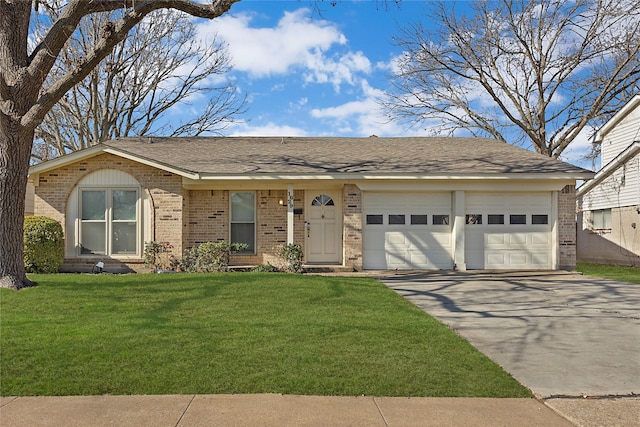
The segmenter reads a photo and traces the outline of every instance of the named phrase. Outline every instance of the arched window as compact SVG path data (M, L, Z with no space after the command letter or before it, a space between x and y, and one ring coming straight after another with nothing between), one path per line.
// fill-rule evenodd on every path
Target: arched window
M335 205L333 200L330 196L323 194L314 198L312 202L312 206L333 206Z
M69 202L70 219L75 216L75 222L73 244L75 256L140 257L142 248L142 199L140 185L131 175L115 170L100 170L85 177L78 185L71 195Z

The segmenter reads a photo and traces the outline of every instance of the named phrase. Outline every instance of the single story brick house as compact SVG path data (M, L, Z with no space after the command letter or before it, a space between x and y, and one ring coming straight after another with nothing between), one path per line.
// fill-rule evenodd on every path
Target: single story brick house
M64 271L88 271L99 260L114 270L141 267L145 241L169 242L178 258L185 249L206 241L227 241L248 243L247 252L234 255L232 263L240 266L275 263L274 247L285 242L302 244L306 264L348 269L574 269L576 260L575 180L592 178L593 172L491 139L471 138L386 138L220 137L179 138L139 137L113 140L31 167L30 179L35 185L34 214L49 216L61 222L66 233Z

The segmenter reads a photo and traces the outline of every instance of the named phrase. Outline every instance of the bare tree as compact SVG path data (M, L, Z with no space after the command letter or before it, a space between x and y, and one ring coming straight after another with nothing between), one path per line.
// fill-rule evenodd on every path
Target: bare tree
M98 66L144 17L158 9L175 9L197 17L213 19L226 13L237 0L210 0L207 4L186 0L48 0L37 0L33 2L22 0L0 0L0 287L16 289L32 284L26 277L23 262L23 249L22 234L27 177L35 129L58 101L72 88L87 77ZM85 56L78 59L64 76L48 80L58 61L65 57L63 53L73 48L69 42L82 19L99 13L121 11L120 17L109 25ZM30 48L32 9L40 6L61 10L56 20L50 22L46 32L34 47Z
M557 158L578 135L594 120L609 116L626 101L629 90L637 87L640 77L640 0L545 0L533 2L526 0L498 0L489 2L479 1L464 9L452 2L444 2L434 5L424 24L417 24L404 31L398 42L405 50L393 79L394 88L382 102L391 119L420 124L431 124L436 133L466 132L515 143L528 141L540 153Z
M209 46L196 41L196 27L187 15L173 10L159 10L150 14L132 30L124 40L116 45L111 53L81 81L68 91L48 113L36 131L32 158L42 160L85 148L105 140L133 135L147 134L177 136L186 134L196 136L206 132L220 134L244 110L245 98L239 97L236 87L223 76L231 69L230 60L224 45L215 40ZM75 67L78 62L87 55L111 27L117 16L115 11L87 16L81 20L73 35L67 42L69 49L63 51L50 73L46 84L61 78ZM58 18L59 10L50 9L37 21L36 28L46 30L45 24ZM208 103L204 109L189 113L189 107L194 97L200 100L208 97ZM164 119L167 115L178 116L169 121ZM189 120L179 121L185 115Z

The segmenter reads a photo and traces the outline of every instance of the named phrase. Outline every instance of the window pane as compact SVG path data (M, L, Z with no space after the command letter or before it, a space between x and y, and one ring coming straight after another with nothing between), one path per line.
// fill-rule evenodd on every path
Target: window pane
M106 223L102 222L83 222L81 225L81 234L80 238L81 246L81 254L106 254L105 235L105 229Z
M112 220L119 220L136 221L136 212L137 192L134 190L114 190L112 193Z
M383 224L383 215L367 215L366 218L366 223L369 225L379 225Z
M254 223L231 223L231 243L245 243L249 246L245 252L249 252L253 253L255 248L254 247Z
M534 214L533 216L532 214L532 224L535 225L539 225L548 224L548 215L541 215L543 214L538 215Z
M500 214L489 214L488 217L488 224L504 224L504 215Z
M510 217L510 224L515 225L527 224L526 223L526 215L522 214L511 214Z
M449 215L433 215L433 225L449 225Z
M81 208L82 212L81 216L82 220L105 220L106 200L106 191L82 191L81 200L82 198L82 204Z
M112 225L112 245L111 254L136 254L136 248L137 236L136 229L136 222L114 222Z
M414 225L427 225L427 219L428 215L411 215L411 224Z
M391 225L401 225L405 224L405 215L394 214L390 214L388 217L389 223Z
M466 217L466 224L471 224L473 225L478 224L482 224L482 215L480 214L467 214Z
M603 222L604 228L610 229L611 227L611 209L606 209L604 210L603 211Z
M255 219L255 194L250 192L233 192L231 195L231 221L234 222L238 221L249 222L253 222Z

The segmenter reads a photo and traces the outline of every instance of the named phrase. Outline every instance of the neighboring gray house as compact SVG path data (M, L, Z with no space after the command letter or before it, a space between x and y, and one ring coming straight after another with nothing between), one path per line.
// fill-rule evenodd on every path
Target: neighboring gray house
M578 261L640 266L640 95L636 95L597 132L594 142L600 144L603 167L598 171L593 180L587 182L577 190L578 216Z
M594 173L496 140L475 138L325 138L290 137L140 138L114 140L31 167L30 178L35 185L35 214L53 217L64 225L66 246L64 270L86 270L99 260L116 268L141 266L144 241L168 242L178 258L183 250L201 242L221 240L248 243L247 252L233 256L232 263L242 265L274 263L276 245L296 242L303 246L305 263L345 269L540 269L575 268L575 180L592 178Z

